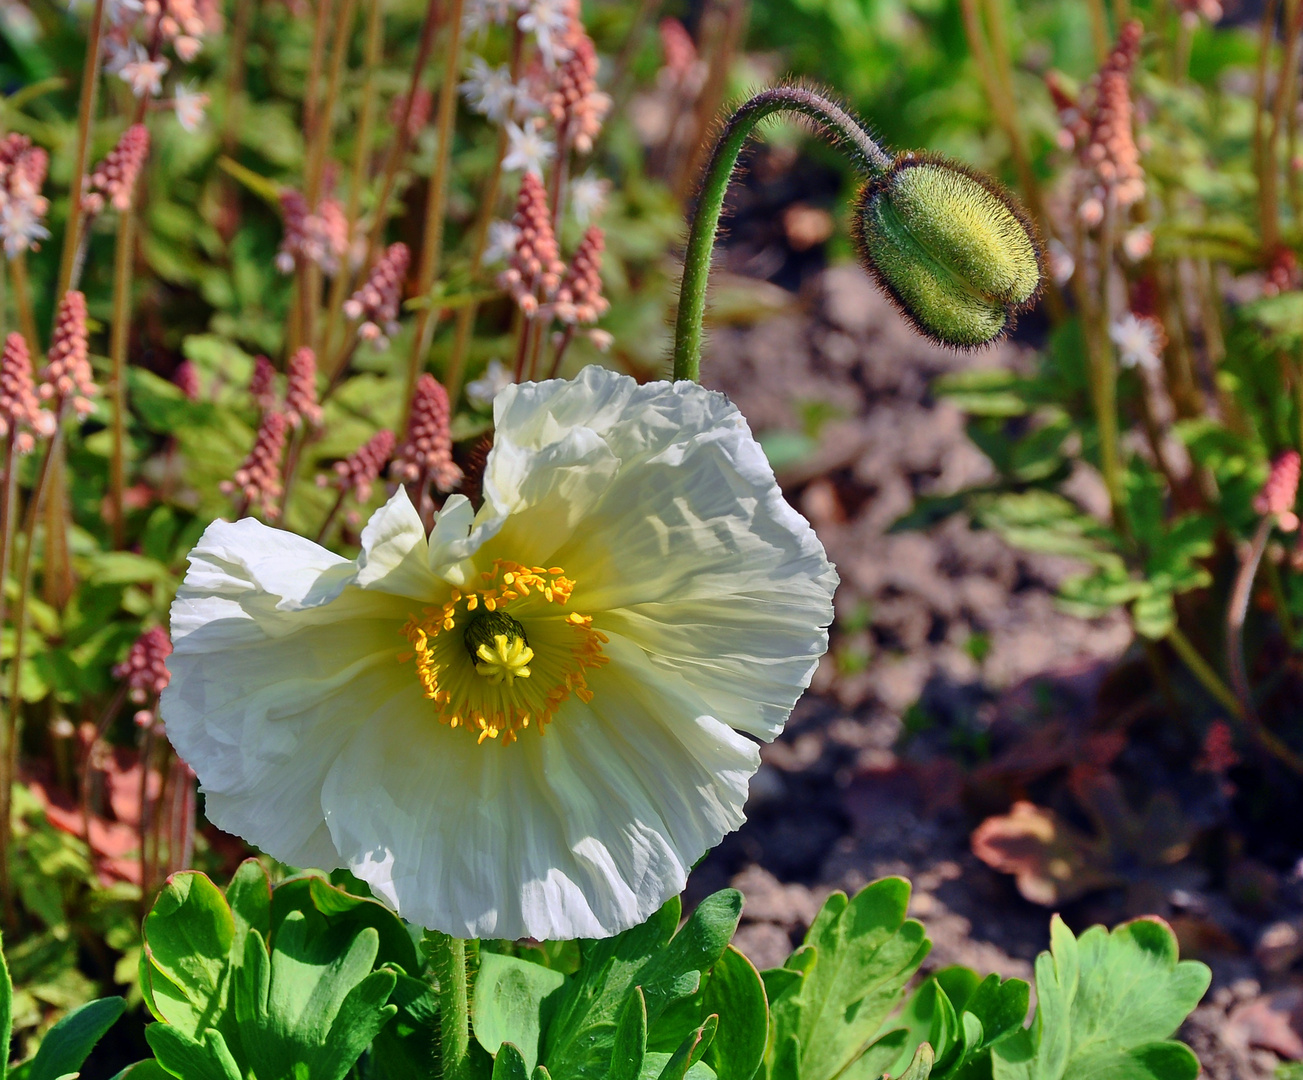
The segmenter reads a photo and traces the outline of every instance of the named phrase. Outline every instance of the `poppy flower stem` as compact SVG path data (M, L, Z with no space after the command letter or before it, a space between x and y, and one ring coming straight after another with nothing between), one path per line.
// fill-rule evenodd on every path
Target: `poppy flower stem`
M794 113L811 119L818 129L846 152L867 177L882 173L892 164L889 156L871 137L862 122L828 98L804 86L784 86L763 91L747 101L731 115L712 153L692 221L685 256L675 334L673 379L699 381L703 318L710 265L725 195L742 148L758 123L776 113Z
M434 931L427 931L426 942L438 981L438 994L440 1009L440 1050L443 1080L470 1080L471 1075L467 965L467 941Z

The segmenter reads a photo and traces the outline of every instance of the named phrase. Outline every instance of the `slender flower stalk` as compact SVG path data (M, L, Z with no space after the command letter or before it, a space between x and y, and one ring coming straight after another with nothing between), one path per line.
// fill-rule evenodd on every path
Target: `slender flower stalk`
M733 114L719 139L710 160L692 223L685 255L674 350L674 378L698 381L707 282L725 194L740 152L757 124L767 117L783 111L807 116L844 148L861 172L871 176L885 172L891 166L891 160L855 118L826 97L802 87L780 87L757 94Z
M35 320L25 252L19 252L9 263L11 270L15 305L20 327L33 354L39 353L39 337Z
M474 231L471 271L473 279L481 271L487 249L490 226L495 219L503 171L503 164L509 143L509 134L504 124L499 127L494 164L484 188ZM450 398L454 402L459 400L465 373L465 363L471 335L478 308L476 303L468 303L459 308L456 315L452 348L446 371L445 380ZM524 34L517 25L513 37L510 77L513 83L519 81L523 55Z
M90 26L83 72L79 105L77 139L74 149L69 214L65 232L58 283L55 299L56 305L71 287L82 225L83 180L88 162L90 131L99 73L105 5L105 0L95 0Z
M370 267L375 253L381 242L389 217L389 202L399 169L406 155L411 136L411 117L416 105L421 79L429 60L442 9L439 0L428 0L426 13L408 86L403 117L397 125L385 161L380 189L368 238L366 252L362 262L364 270Z
M134 239L134 213L130 208L120 211L116 242L110 351L112 370L109 388L111 408L110 508L114 546L119 549L125 547L126 529L124 500L126 467L127 407L126 371L130 316L130 302Z
M442 260L449 172L461 58L463 0L450 0L447 9L448 40L445 51L444 77L440 92L436 125L437 138L436 157L428 200L417 285L418 295L428 302L420 311L409 360L403 401L405 414L412 404L418 380L440 316L439 308L433 304L431 294Z
M359 114L345 215L350 246L357 234L361 195L371 157L376 112L377 82L376 75L381 59L383 40L382 0L368 0L367 26L364 50L364 72L361 110ZM333 356L337 358L325 365L329 375L328 386L333 384L337 373L341 372L346 362L347 350L343 347L335 354L335 340L344 301L351 278L346 262L332 280L324 328L319 349L323 359Z

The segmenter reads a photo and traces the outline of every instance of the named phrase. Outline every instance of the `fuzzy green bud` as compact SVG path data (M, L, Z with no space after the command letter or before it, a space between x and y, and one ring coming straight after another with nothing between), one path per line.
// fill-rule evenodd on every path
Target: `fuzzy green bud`
M905 153L865 186L860 198L855 225L855 238L862 262L922 334L954 347L976 347L993 341L1010 327L1016 312L1033 304L1041 288L1042 262L1039 244L1024 212L992 182L951 162Z

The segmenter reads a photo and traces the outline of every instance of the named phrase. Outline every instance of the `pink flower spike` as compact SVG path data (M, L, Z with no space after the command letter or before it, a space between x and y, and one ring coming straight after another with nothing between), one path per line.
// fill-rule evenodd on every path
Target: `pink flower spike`
M99 387L95 384L88 356L87 311L84 293L69 289L60 303L47 364L42 374L43 382L39 392L41 397L55 401L55 412L60 413L66 401L71 401L77 414L86 415L94 409L90 399L99 395Z
M311 348L302 347L289 360L285 415L290 426L296 429L304 425L310 428L319 428L322 422L322 410L318 402L316 382L317 367L315 353Z
M162 627L153 627L142 634L132 645L125 660L113 669L113 676L127 683L131 700L137 704L144 704L150 695L158 696L168 686L170 675L165 663L173 648L169 635Z
M16 450L20 453L30 452L34 445L33 433L43 436L53 434L55 423L53 414L41 409L34 385L29 350L25 339L20 333L11 333L6 339L0 361L0 436L12 436Z
M1253 504L1256 512L1264 516L1275 516L1277 526L1284 532L1291 532L1299 528L1299 519L1294 510L1300 481L1301 458L1297 451L1289 450L1279 455L1273 463L1268 478Z
M150 140L148 131L143 124L134 124L126 130L115 147L96 168L87 181L87 194L83 198L83 205L92 213L101 211L106 200L119 212L131 209L137 180L149 150Z
M221 490L226 494L246 502L249 509L258 509L269 521L279 515L278 501L282 493L281 466L289 424L283 412L269 412L263 418L252 449L231 480L222 483Z
M342 493L352 493L360 502L366 502L371 496L372 487L392 454L396 440L393 432L383 428L347 458L334 464L335 479L334 486Z
M407 439L394 456L390 474L400 482L424 485L432 484L444 493L453 490L462 480L462 472L452 459L452 445L450 435L450 406L446 389L427 372L418 380L409 418Z

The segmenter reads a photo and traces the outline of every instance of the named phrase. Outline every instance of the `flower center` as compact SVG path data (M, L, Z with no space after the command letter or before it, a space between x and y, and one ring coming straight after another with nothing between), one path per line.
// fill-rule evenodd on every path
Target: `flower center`
M541 734L559 706L573 694L585 702L592 700L583 671L608 662L601 646L609 640L592 626L592 617L564 610L575 585L560 568L526 567L499 559L492 570L481 574L479 588L453 589L441 607L429 607L409 618L402 630L411 648L398 656L401 662L413 661L426 697L434 702L439 722L477 732L479 742L501 736L504 746L516 740L519 731L534 724Z
M481 610L472 614L463 637L465 648L476 663L476 671L494 684L506 681L510 686L515 678L527 678L532 674L528 665L535 653L529 648L525 630L521 624L501 610L492 612Z

